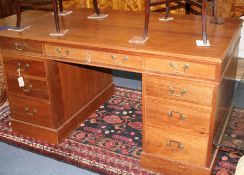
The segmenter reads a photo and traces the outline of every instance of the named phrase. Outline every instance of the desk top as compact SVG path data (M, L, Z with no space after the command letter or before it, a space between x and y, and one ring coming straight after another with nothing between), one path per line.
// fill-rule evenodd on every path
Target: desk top
M170 56L198 60L216 62L221 62L229 49L231 41L240 33L241 21L232 19L225 20L225 24L221 25L216 25L208 22L208 28L207 33L212 47L197 47L195 41L198 39L202 39L201 32L201 16L174 16L175 20L166 22L162 22L157 19L163 14L153 13L150 17L149 34L149 39L144 45L129 44L128 40L134 35L141 36L143 32L144 20L144 13L119 11L108 11L109 17L103 20L97 20L87 19L87 16L91 14L92 10L83 9L74 11L72 14L64 17L60 17L60 25L62 29L69 29L68 33L62 37L53 37L48 35L55 30L53 15L49 12L28 11L22 14L22 24L30 25L32 27L24 32L4 31L0 31L0 36L11 37L25 39L30 39L39 41L61 43L70 44L78 46L84 46L89 48L93 48L111 51L115 50L121 52L130 52L134 54L145 54L163 56ZM0 25L15 25L15 16L12 16L0 21Z

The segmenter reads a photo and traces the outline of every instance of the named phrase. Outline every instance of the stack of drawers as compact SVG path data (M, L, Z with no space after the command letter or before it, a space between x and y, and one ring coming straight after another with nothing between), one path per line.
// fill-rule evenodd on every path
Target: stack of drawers
M210 81L206 83L200 79L205 78L214 80L216 68L214 65L199 64L194 62L180 62L176 60L162 61L161 64L157 64L157 59L148 59L145 65L146 69L156 72L157 74L162 73L167 74L162 76L151 74L153 75L143 75L143 85L145 90L143 100L145 111L143 121L145 128L143 132L143 154L158 157L164 160L168 160L180 162L184 164L189 164L201 166L208 166L211 157L209 152L212 141L210 135L211 130L212 110L214 95L216 84ZM147 160L142 158L142 165ZM197 79L194 77L200 77Z
M41 128L41 127L49 129L55 128L51 115L51 110L47 80L44 59L42 56L42 44L40 43L27 40L2 39L1 47L4 52L2 55L3 62L9 102L11 108L12 116L12 126L14 131L18 133L25 134L29 136L33 136L41 139L43 133L39 132L37 128ZM18 81L18 77L23 77L24 81L24 86L20 88ZM46 139L50 140L49 135Z

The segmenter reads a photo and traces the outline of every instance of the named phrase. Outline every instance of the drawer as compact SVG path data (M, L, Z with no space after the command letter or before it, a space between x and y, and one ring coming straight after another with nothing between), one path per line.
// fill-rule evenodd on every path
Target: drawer
M144 137L143 148L144 152L153 154L157 156L161 156L165 158L165 157L169 159L181 161L181 162L192 163L197 164L195 165L205 166L207 157L208 140L203 138L195 137L190 135L186 135L179 133L169 132L169 131L146 126L145 129L144 133Z
M17 52L18 53L23 53L28 52L38 54L43 54L42 43L37 41L25 40L13 38L9 38L1 37L1 42L0 40L1 48L3 49Z
M196 136L208 138L209 134L211 110L209 109L205 109L201 108L197 105L187 103L176 102L169 100L163 100L157 101L153 98L147 98L145 108L146 113L145 122L146 125L154 127L163 128L174 132L178 132Z
M143 67L143 61L141 57L122 54L109 53L109 52L96 51L81 49L76 48L62 47L50 45L45 45L45 49L47 57L48 56L57 57L63 59L68 59L84 64L104 64L105 66L120 67L130 67L136 69L142 69Z
M191 81L189 81L182 79L161 77L159 76L153 76L145 75L146 87L146 95L159 98L163 98L168 99L191 103L203 105L212 107L212 102L214 89L215 85L210 83L203 83Z
M35 61L32 57L16 55L12 54L3 54L3 58L4 70L5 74L18 75L17 69L21 69L21 76L28 75L42 77L46 77L44 62L40 60L35 59Z
M46 81L42 81L24 77L25 86L23 87L19 87L18 81L17 78L19 77L15 76L8 75L6 78L8 88L8 92L10 93L14 93L28 96L42 99L47 100L49 100L48 90Z
M174 59L170 59L150 58L146 58L145 65L145 69L151 71L159 73L163 73L179 75L187 76L204 78L208 79L215 80L216 76L215 78L216 67L215 65L198 63L185 61L178 61L173 58Z
M49 104L35 100L30 100L25 98L21 98L11 95L8 96L11 111L12 113L12 117L15 119L19 120L33 124L40 125L46 127L53 128L52 120L50 112L50 108Z

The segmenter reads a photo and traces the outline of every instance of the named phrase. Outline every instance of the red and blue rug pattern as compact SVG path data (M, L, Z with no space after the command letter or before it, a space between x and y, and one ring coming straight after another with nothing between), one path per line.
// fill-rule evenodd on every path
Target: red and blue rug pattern
M2 141L30 151L40 154L68 163L102 174L115 174L146 175L157 174L157 173L140 168L140 154L142 150L142 126L141 95L141 91L116 87L115 93L107 102L91 115L61 144L57 145L47 143L39 140L35 140L31 138L22 136L12 132L10 119L11 115L8 104L7 102L0 107L0 141ZM234 173L236 164L240 156L239 154L224 152L220 152L220 153L212 174L225 175L233 175Z

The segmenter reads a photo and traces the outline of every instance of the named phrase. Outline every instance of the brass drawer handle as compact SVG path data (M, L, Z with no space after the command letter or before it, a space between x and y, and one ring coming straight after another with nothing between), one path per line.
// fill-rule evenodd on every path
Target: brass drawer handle
M32 84L27 85L29 86L25 86L22 88L24 92L29 93L31 92L33 86L32 85Z
M91 55L90 54L86 54L85 59L83 63L86 64L90 64L91 62Z
M174 140L170 140L167 144L168 147L171 147L173 145L171 144L176 144L178 148L182 150L184 148L183 144L180 144L182 143Z
M61 48L56 48L56 53L57 51L58 56L62 57L66 57L71 54L71 50L69 49L65 50L64 53L64 55Z
M26 43L16 42L14 44L16 50L21 51L22 51L26 48L27 44Z
M173 87L171 87L170 86L169 91L172 96L181 97L185 94L187 93L186 89L181 89L179 93L180 94L176 94L176 93Z
M21 62L19 61L17 61L17 69L24 70L22 69ZM24 66L25 71L26 70L30 68L30 64L29 63L25 63Z
M128 56L123 56L123 58L122 59L118 59L116 55L112 54L114 55L111 55L112 61L116 64L124 64L127 60L128 62L129 57L128 59Z
M185 73L190 67L190 65L188 64L184 64L181 68L181 65L176 63L170 62L169 66L170 64L170 68L171 66L175 72L178 73Z
M29 108L30 107L24 107L24 110L25 114L32 116L35 116L37 112L38 111L34 108L31 112Z
M173 117L174 113L177 114L178 114L180 120L186 120L186 116L182 113L175 111L170 111L172 112L168 112L168 117Z

